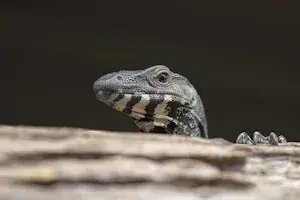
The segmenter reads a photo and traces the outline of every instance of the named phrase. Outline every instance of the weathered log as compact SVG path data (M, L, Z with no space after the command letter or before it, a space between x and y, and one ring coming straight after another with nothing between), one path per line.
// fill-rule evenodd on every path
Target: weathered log
M26 126L9 126L1 125L0 130L0 199L46 199L70 199L74 200L81 199L131 199L234 199L250 200L255 199L300 199L300 143L289 143L278 146L269 146L265 145L255 146L231 144L213 140L187 138L182 136L177 136L136 133L122 133L71 128L32 127Z

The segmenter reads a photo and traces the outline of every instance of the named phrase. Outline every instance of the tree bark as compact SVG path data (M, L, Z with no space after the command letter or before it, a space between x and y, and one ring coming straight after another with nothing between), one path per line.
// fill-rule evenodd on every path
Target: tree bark
M74 128L33 127L25 126L9 126L1 125L0 130L0 199L20 199L24 200L41 199L46 200L50 199L61 200L70 199L74 200L85 199L116 199L129 200L141 199L146 200L159 199L238 199L249 200L300 199L300 143L289 143L278 146L259 145L255 146L234 144L212 140L188 138L181 136L160 135L156 134L98 131Z

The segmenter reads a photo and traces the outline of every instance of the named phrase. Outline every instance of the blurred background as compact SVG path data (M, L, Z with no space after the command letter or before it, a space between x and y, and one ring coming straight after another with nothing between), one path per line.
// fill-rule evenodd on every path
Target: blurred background
M299 141L300 90L299 67L299 7L288 1L206 1L123 1L67 1L63 0L41 1L19 1L1 1L1 32L1 80L3 88L1 95L1 124L80 127L84 128L125 131L138 131L131 119L99 102L94 95L92 89L93 82L103 74L124 69L143 69L156 64L162 64L187 77L198 90L206 108L209 125L209 133L211 137L221 137L233 141L242 130L252 134L256 129L266 135L271 131L284 134L289 141Z

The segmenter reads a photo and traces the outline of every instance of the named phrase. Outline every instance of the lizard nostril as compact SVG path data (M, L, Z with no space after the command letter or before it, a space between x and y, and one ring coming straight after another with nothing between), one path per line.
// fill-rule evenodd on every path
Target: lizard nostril
M117 78L119 81L123 80L122 76L117 76Z

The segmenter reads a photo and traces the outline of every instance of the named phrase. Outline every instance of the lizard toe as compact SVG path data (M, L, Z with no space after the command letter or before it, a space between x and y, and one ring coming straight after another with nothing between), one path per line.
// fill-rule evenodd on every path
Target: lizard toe
M236 141L237 144L254 144L253 140L251 139L249 135L245 132L243 132L239 134Z

